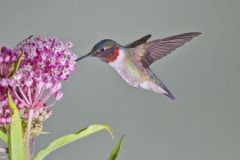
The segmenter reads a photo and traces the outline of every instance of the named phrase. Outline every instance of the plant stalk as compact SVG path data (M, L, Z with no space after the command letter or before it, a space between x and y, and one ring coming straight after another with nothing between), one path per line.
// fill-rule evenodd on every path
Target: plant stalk
M25 142L26 156L27 160L31 160L31 157L30 144L29 144L31 136L31 131L33 116L33 111L31 108L29 111L28 122L27 126L27 130L25 138Z

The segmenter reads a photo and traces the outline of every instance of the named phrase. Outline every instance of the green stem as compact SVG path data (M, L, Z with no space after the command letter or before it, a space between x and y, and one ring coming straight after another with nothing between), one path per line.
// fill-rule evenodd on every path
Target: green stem
M31 154L30 150L29 143L31 136L32 118L33 120L33 111L34 110L30 109L29 114L27 128L27 130L25 138L25 144L26 152L27 160L30 160L31 158Z

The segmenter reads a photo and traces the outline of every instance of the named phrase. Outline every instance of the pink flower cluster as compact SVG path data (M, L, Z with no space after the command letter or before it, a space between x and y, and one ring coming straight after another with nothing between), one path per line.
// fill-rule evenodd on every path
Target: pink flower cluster
M22 118L27 120L30 109L34 111L33 118L43 121L49 117L52 113L50 107L62 98L63 94L61 90L62 82L68 79L71 74L75 71L76 64L75 60L77 56L69 50L72 46L71 42L65 43L55 38L44 39L38 36L32 36L18 44L15 49L11 49L4 47L1 49L0 60L0 126L10 123L10 112L7 101L7 93L9 90L13 98L20 111ZM19 68L12 78L8 76L12 70L12 66L16 61L18 57L22 53L24 53Z

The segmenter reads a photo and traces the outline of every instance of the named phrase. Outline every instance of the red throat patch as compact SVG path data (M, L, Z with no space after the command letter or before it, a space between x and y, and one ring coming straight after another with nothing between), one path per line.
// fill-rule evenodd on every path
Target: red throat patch
M118 57L119 53L119 49L116 48L113 53L115 57Z
M115 61L119 55L119 50L117 47L113 52L106 57L107 63L109 63Z

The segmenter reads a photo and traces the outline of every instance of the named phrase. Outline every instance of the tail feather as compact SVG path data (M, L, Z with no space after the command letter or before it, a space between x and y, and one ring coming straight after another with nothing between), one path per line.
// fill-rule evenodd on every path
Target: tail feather
M173 100L177 99L176 98L171 92L165 85L156 75L156 74L149 69L148 72L149 72L151 76L151 80L152 79L166 92L164 93L163 94Z
M165 91L167 92L163 94L165 95L173 100L177 99L176 98L164 84L162 85L164 86L161 86L164 90Z

